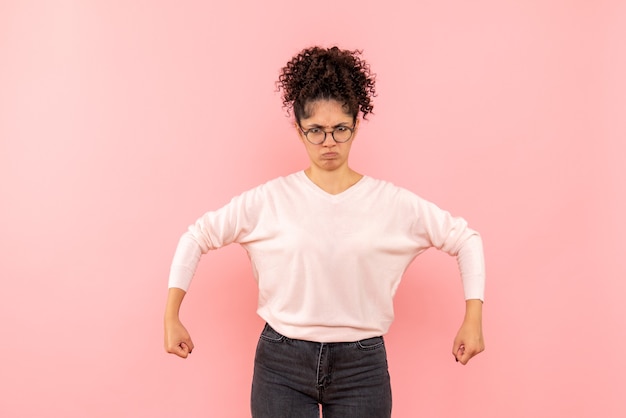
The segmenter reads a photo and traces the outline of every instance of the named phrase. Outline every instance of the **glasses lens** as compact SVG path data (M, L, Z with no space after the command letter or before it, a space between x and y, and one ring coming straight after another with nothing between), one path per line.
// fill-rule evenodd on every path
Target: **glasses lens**
M309 130L307 134L306 133L307 138L311 143L316 144L321 144L325 139L325 133L322 129L316 128L312 128L314 129Z
M349 140L352 134L352 130L350 128L344 127L337 127L339 128L335 129L333 134L335 141L340 142L345 142Z

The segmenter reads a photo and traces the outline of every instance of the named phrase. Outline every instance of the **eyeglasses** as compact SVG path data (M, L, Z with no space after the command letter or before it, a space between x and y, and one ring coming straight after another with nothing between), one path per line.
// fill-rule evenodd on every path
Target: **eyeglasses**
M331 133L332 136L335 142L340 143L344 143L350 140L353 134L355 125L351 128L346 126L338 126L334 129L332 131L328 132L319 127L315 127L305 131L299 126L300 129L310 143L314 145L319 145L325 142L327 133Z

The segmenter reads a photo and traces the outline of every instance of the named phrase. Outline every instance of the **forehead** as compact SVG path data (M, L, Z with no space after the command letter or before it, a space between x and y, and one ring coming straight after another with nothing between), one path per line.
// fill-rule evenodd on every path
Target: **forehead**
M305 114L301 121L303 123L326 125L333 125L345 122L351 123L353 121L353 117L349 112L348 107L344 104L336 100L330 99L322 99L308 102L305 107Z

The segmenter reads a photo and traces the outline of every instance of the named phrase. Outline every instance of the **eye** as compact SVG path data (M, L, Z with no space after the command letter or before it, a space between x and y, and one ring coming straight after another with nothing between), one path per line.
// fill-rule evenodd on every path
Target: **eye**
M311 128L308 132L312 134L320 134L318 133L322 132L321 128L315 127L313 128Z
M340 132L345 132L349 129L348 128L344 126L340 126L336 128L335 131Z

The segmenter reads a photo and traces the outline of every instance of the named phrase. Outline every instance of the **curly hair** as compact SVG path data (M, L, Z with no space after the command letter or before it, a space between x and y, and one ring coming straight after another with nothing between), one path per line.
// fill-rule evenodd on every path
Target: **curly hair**
M343 103L347 110L355 119L360 109L364 119L373 111L372 97L376 96L375 89L375 75L370 72L369 65L359 57L363 52L358 50L352 51L342 50L335 46L327 49L319 47L306 48L292 58L282 70L276 83L278 91L282 90L283 107L288 110L293 109L296 122L308 117L307 106L312 101L323 99L332 99Z

